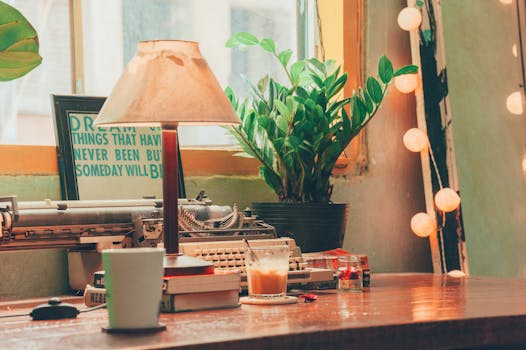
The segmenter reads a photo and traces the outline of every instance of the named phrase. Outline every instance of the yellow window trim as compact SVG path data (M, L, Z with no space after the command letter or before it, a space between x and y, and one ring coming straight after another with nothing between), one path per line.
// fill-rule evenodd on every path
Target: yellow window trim
M233 150L186 149L181 149L181 158L185 176L237 175L242 175L249 176L258 174L258 170L259 164L257 160L234 156L239 151ZM56 146L1 145L0 146L0 175L58 175L58 168Z
M364 23L363 17L364 7L364 0L319 0L319 5L323 34L327 57L331 57L343 63L344 70L348 72L349 77L345 95L350 96L352 92L363 80L363 42L362 38ZM181 149L184 176L238 175L245 176L257 175L259 164L256 160L247 158L232 156L238 151L232 150L188 149ZM58 175L56 146L0 145L0 175ZM355 139L346 151L348 158L343 158L338 161L334 170L335 174L342 175L353 173L357 163L362 168L365 151L365 139L363 135ZM339 20L334 20L336 15Z

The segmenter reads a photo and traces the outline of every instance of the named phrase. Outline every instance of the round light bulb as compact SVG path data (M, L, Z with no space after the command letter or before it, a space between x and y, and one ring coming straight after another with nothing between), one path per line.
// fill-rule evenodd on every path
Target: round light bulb
M405 75L401 75L394 78L394 84L397 90L403 93L408 93L413 92L416 88L418 84L418 75L416 74L403 74Z
M512 49L512 53L514 57L518 57L518 51L517 44L513 44Z
M417 9L413 7L407 7L402 9L398 16L398 24L403 30L410 31L415 29L419 27L422 21L422 17L421 12Z
M414 152L420 152L425 149L428 145L428 139L426 133L420 129L416 128L412 128L405 133L403 137L403 142L405 146L409 151Z
M437 227L436 220L428 214L423 212L421 212L414 215L411 220L411 229L417 236L422 237L427 237L437 231Z
M516 115L521 115L523 112L523 102L522 95L520 91L515 91L517 92L514 92L508 96L506 102L506 106L509 112Z
M514 1L512 0L498 0L503 4L508 5L512 3Z
M461 199L458 195L453 189L449 188L443 188L436 193L434 200L436 207L440 210L446 212L450 212L456 210L460 204Z

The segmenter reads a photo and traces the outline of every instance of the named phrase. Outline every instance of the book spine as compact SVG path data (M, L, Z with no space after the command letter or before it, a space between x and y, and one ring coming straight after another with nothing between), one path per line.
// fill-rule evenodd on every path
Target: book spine
M176 312L173 298L173 295L167 294L163 294L162 296L160 308L160 312L165 313L174 313Z
M240 280L241 278L239 272L232 274L200 275L183 276L173 277L164 277L162 286L163 294L175 294L194 293L213 292L237 289L240 289Z
M98 288L88 285L87 285L85 290L84 293L84 300L85 304L87 307L91 307L99 305L106 303L106 292L104 288Z
M230 308L239 307L239 294L238 290L225 290L227 291L212 292L181 294L166 294L162 295L160 311L163 313L173 313L203 310Z

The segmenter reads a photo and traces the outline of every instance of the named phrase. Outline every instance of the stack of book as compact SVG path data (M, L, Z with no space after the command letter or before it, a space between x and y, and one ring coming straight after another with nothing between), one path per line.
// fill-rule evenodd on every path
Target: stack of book
M216 270L213 274L191 275L164 277L163 286L163 295L161 305L161 312L167 312L172 313L176 312L223 308L230 308L239 306L239 297L241 280L239 270L226 271Z
M241 280L239 270L225 271L216 271L212 274L189 275L168 277L163 277L163 292L161 304L161 312L170 313L210 309L227 308L238 307ZM90 307L105 303L104 273L101 271L94 274L93 286L87 284L84 294L84 299L86 306Z

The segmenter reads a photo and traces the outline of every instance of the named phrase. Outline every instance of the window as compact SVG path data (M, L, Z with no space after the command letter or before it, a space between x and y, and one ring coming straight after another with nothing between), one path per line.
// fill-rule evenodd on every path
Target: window
M71 68L69 18L69 0L7 0L6 2L19 10L30 22L38 32L40 45L40 53L44 58L41 65L25 76L13 81L0 83L0 144L38 144L45 145L54 144L53 122L51 118L51 110L50 93L67 94L71 93Z
M273 37L281 49L303 47L305 33L298 33L297 28L304 28L297 16L297 5L304 5L305 1L287 0L108 0L6 0L21 11L35 27L39 35L43 63L25 77L2 85L0 92L0 143L53 145L55 141L49 94L70 94L76 92L84 95L101 96L108 95L126 64L134 55L137 42L141 40L160 39L180 39L198 41L202 52L222 86L231 85L237 92L247 88L244 78L253 81L263 76L265 72L280 73L280 68L268 53L256 49L242 52L225 48L224 43L236 31L248 31L260 37ZM219 127L180 127L180 138L182 146L226 146L235 144L235 139L225 135L225 130ZM73 13L75 33L70 32L70 13ZM73 37L76 45L71 45Z

